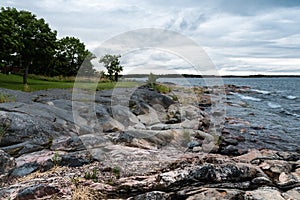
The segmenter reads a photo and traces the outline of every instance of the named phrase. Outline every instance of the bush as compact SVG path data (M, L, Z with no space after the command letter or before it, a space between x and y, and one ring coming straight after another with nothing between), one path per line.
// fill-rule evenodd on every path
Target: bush
M166 94L167 93L171 92L171 91L170 87L160 84L154 84L152 87L155 91Z
M150 73L148 77L147 84L149 84L152 88L156 83L156 81L158 77L152 73Z

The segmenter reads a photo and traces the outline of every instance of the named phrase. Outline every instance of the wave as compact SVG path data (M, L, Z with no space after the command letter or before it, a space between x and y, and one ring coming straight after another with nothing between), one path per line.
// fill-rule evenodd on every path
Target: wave
M249 96L243 95L236 93L235 94L241 98L241 99L255 101L261 101L261 99Z
M279 108L283 107L279 104L271 102L268 102L268 106L271 108L275 108L273 109L278 108Z
M299 118L300 118L300 115L295 113L292 113L288 111L284 110L283 113L285 113L287 115L293 116Z
M289 96L285 96L287 99L294 100L298 98L296 96L288 95Z
M271 94L271 91L268 91L262 90L253 89L251 90L257 93L269 95L267 94Z

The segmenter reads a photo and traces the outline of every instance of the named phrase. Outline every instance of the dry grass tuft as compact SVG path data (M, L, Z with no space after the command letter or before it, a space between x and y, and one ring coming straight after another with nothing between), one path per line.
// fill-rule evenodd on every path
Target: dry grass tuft
M94 200L98 199L96 194L94 190L90 189L89 187L83 186L77 186L79 187L74 187L74 190L72 192L72 200Z

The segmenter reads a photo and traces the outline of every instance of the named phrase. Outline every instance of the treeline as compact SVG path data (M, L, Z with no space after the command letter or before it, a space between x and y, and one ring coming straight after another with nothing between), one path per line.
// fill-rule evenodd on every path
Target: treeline
M6 8L2 7L0 13L0 71L9 71L13 70L18 71L23 74L23 80L24 84L27 84L27 74L33 74L49 76L56 76L60 75L65 76L72 76L76 75L78 70L84 61L84 67L86 75L89 75L95 73L91 60L95 57L92 53L86 49L85 44L75 37L65 37L61 39L57 39L57 31L51 29L44 19L35 17L35 15L28 11L18 10L14 8Z

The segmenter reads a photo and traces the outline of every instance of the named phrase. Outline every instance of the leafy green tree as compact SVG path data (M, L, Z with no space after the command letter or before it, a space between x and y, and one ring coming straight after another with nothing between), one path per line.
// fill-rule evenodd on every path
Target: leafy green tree
M47 23L42 19L37 19L35 15L30 12L26 11L19 11L14 8L1 8L0 17L0 32L2 45L0 58L2 63L6 64L11 61L19 61L19 67L24 70L23 79L23 83L27 85L27 78L30 69L31 70L33 73L35 70L39 70L50 67L51 61L55 52L56 42L56 31L52 31ZM31 67L36 67L36 69L31 69Z
M118 81L118 77L120 72L123 71L123 66L120 65L120 60L118 59L122 56L118 55L113 55L107 54L100 58L99 62L102 63L107 70L109 79L112 81Z
M66 37L59 40L57 46L57 50L55 56L55 69L53 70L51 75L55 75L72 76L76 75L81 65L84 65L84 73L89 74L93 74L95 71L91 62L91 60L96 57L90 52L86 49L84 43L80 42L81 41L77 38L73 37Z
M14 19L15 14L16 16L17 10L8 8L7 10L1 7L0 18L0 67L7 66L11 64L12 64L13 60L14 54L18 48L19 40L17 32L18 32L17 26L15 26Z

